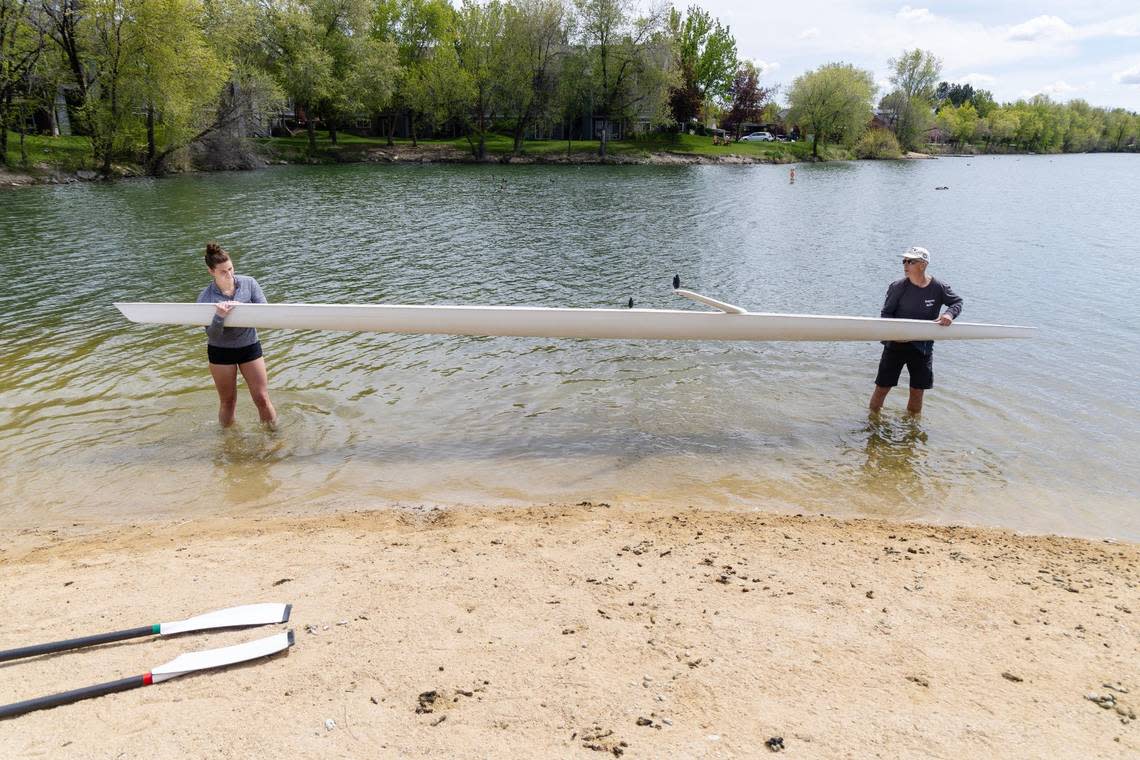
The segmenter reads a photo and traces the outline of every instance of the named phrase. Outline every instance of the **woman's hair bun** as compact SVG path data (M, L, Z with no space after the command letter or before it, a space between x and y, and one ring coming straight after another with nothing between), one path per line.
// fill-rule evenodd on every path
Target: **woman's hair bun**
M207 265L210 269L214 269L217 265L230 259L228 254L217 242L211 241L206 244L205 261Z

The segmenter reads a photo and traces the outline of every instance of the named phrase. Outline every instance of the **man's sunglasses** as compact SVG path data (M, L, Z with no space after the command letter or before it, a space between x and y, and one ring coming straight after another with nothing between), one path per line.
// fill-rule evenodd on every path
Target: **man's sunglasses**
M910 264L919 263L923 260L921 259L903 259L903 262L904 266Z

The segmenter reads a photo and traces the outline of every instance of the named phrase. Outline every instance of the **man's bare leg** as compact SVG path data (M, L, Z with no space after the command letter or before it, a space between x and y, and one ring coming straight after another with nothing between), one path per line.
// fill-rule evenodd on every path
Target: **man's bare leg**
M919 389L911 388L907 407L907 411L913 415L917 415L921 413L923 404L924 389Z
M880 411L891 388L876 385L870 401L869 407L872 412L876 412Z

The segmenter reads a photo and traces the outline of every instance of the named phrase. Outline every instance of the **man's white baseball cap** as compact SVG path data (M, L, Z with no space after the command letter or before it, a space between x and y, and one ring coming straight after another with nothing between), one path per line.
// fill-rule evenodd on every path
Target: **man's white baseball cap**
M903 253L903 260L920 260L929 264L930 258L930 253L926 248L917 246L912 246Z

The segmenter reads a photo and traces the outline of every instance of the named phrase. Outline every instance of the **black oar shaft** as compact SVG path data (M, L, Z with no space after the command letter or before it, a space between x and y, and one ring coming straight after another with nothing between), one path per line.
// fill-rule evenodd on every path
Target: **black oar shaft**
M0 706L0 719L16 716L29 712L65 704L85 699L148 685L149 681L146 674L104 683L31 699L7 705Z
M123 640L157 633L154 626L143 626L141 627L53 642L0 651L0 662L27 657Z

